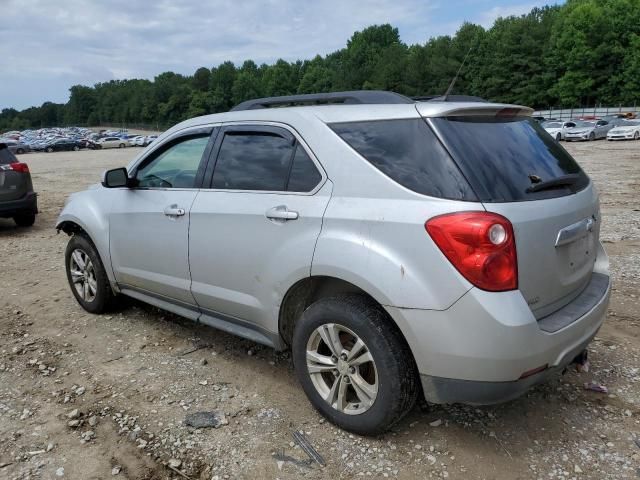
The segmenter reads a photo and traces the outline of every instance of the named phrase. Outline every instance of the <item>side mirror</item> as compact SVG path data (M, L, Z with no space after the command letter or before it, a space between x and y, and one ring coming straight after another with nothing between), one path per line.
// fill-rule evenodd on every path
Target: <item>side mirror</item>
M121 167L104 172L102 181L102 185L106 188L115 188L130 187L132 183L128 177L128 173L125 167Z

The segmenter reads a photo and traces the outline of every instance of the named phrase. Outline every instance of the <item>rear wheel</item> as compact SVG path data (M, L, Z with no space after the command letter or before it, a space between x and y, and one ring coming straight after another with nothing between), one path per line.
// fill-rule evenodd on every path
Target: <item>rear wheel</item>
M85 235L78 234L71 236L66 249L65 258L67 278L73 294L80 305L87 311L91 313L102 313L110 309L114 304L116 298L113 293L105 270L95 246Z
M342 295L319 300L311 305L303 314L295 326L292 347L296 374L306 394L316 409L329 420L342 428L359 434L372 435L383 433L399 421L414 406L418 393L418 384L416 368L410 351L402 335L381 307L365 297L358 295Z
M74 152L75 151L79 151L80 150L79 145L78 147L77 145L73 147Z
M51 153L54 151L52 147L47 147L46 150L46 152Z
M125 148L125 144L124 143L120 143L122 144L119 144L119 148Z
M13 217L14 221L18 226L23 227L28 227L32 226L35 222L35 213L30 212L28 213L24 213L18 214Z
M24 149L20 148L19 147L16 151L17 154L23 154L25 153Z

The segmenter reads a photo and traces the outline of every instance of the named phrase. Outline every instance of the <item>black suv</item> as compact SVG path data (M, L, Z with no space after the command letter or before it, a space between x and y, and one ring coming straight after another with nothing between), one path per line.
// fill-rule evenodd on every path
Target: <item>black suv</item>
M0 143L0 218L13 218L17 225L26 227L34 224L35 220L35 216L38 212L37 205L37 196L33 189L30 173L27 164L19 162L15 156L9 149L5 143Z

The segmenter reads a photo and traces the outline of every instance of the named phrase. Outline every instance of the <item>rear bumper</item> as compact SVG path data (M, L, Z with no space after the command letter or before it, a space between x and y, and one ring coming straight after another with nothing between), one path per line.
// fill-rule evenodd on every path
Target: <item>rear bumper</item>
M435 311L386 307L403 332L415 357L426 400L435 403L453 403L486 404L503 402L519 396L532 386L546 380L563 369L587 346L597 333L605 318L611 290L605 253L601 246L595 271L606 278L597 298L587 311L581 310L574 319L555 331L545 331L540 321L536 320L522 295L519 291L492 293L473 288L446 311ZM539 373L521 378L526 373L544 366L548 367Z
M18 213L29 212L38 213L37 202L37 194L34 192L29 192L23 197L16 200L0 202L0 217L5 218L11 217Z

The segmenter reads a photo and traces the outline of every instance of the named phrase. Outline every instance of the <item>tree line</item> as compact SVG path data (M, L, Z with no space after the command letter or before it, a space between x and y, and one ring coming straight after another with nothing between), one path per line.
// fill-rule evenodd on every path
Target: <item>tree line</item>
M489 29L470 23L464 23L455 34L430 38L423 44L407 45L401 41L398 29L388 24L371 26L352 35L344 48L324 56L290 62L281 59L270 65L245 60L240 66L228 61L212 68L200 67L191 76L165 71L151 80L140 79L114 80L90 86L76 85L70 88L70 98L66 104L47 103L20 111L5 107L0 113L0 130L67 125L145 124L164 128L190 117L224 111L245 100L258 97L362 89L383 89L414 96L443 94L467 53L468 58L454 89L454 93L476 95L494 101L527 105L535 108L592 106L597 104L616 105L634 105L640 98L640 0L568 0L564 5L535 8L525 15L498 18Z

